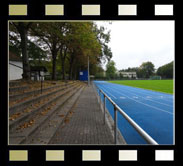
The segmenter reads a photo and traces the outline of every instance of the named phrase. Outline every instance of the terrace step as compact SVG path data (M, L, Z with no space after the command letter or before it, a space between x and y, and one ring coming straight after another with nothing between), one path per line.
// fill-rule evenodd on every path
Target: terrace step
M49 143L56 133L58 129L62 124L66 122L67 118L68 115L73 113L72 110L74 107L79 98L80 95L85 87L84 86L80 88L75 94L70 97L70 99L65 102L62 107L60 107L43 123L42 124L35 132L35 133L28 137L23 143L24 144L49 144Z
M24 90L25 90L29 88L29 86L25 85L23 86L19 86L11 87L9 88L9 92L22 92L23 94Z
M9 81L9 86L11 87L18 86L20 83L20 81Z
M57 92L59 92L66 89L70 87L72 85L69 85L65 87L62 87L53 91L49 92L45 94L40 95L36 97L34 97L30 99L23 102L18 103L14 105L9 108L9 114L11 115L21 111L25 109L32 104L34 104L41 100L42 99L43 99L52 95ZM76 84L78 83L74 83L72 86Z
M17 94L9 95L9 101L11 102L25 98L29 96L33 96L37 95L41 93L41 89L37 89L35 90L29 91L22 93ZM60 86L61 85L56 85L52 86L45 88L42 89L42 92L46 92L47 90L54 89Z
M23 93L21 92L17 94L10 94L9 97L9 101L12 102L17 102L15 101L20 100L26 98L30 96L31 98L31 96L35 96L41 94L41 87L38 88L33 90L25 91ZM57 88L62 86L66 86L65 87L73 84L75 82L72 82L67 84L65 83L60 84L56 84L49 86L48 86L42 89L42 91L43 93L49 90ZM44 86L44 83L43 84Z
M39 111L44 109L45 108L50 104L60 97L64 95L70 91L74 88L78 86L76 85L74 86L69 88L63 91L55 93L51 96L47 96L47 98L45 98L45 101L39 102L37 105L39 106L33 106L27 107L27 109L19 111L15 113L10 115L9 118L9 129L11 130L12 128L20 123L26 119L30 116Z
M50 110L46 111L42 109L37 110L39 111L34 111L34 113L30 113L28 117L26 119L27 124L30 125L26 128L23 128L19 130L16 130L16 126L18 126L19 125L15 125L12 129L11 127L9 134L10 134L10 144L20 144L25 142L28 137L29 137L41 126L51 117L51 115L55 113L58 109L59 108L64 105L64 103L68 101L79 89L83 87L83 85L77 85L69 89L63 94L59 96L58 96L53 100L48 103L49 107L47 108L52 107ZM26 124L25 122L24 120L24 124ZM52 103L55 102L55 104ZM30 122L30 124L27 123ZM22 122L21 124L23 124Z

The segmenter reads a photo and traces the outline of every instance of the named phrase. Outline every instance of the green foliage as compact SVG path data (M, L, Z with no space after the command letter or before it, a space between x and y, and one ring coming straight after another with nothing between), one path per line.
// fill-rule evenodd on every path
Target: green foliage
M173 78L173 61L169 63L162 66L158 68L157 73L159 75L163 77L164 78Z
M40 61L46 58L47 58L47 51L44 50L38 46L34 43L30 41L28 43L28 50L29 58L33 59L34 60L40 60Z
M20 38L19 34L16 34L19 32L16 33L12 33L14 32L10 31L9 36L9 51L13 52L15 54L20 57L21 53L21 46L20 43L21 45Z
M91 73L95 73L98 67L97 66L104 60L110 60L112 56L111 50L108 46L110 39L110 32L105 33L105 28L103 27L98 28L93 22L38 22L26 23L12 22L10 25L10 34L9 32L10 40L9 44L11 51L20 55L21 53L21 36L18 32L20 28L14 28L18 25L26 30L27 40L27 44L24 50L28 51L27 52L28 60L33 64L42 64L46 61L45 65L47 65L51 74L52 74L52 79L56 79L57 74L63 75L62 78L64 79L66 74L71 80L73 76L76 78L80 70L87 69L87 60L89 56L90 61ZM51 68L49 67L51 63Z
M116 72L117 70L115 66L115 62L112 60L108 62L106 66L106 75L109 79L112 78L112 79L116 77Z
M90 70L91 72L90 71L91 75L94 75L95 77L95 79L104 79L105 77L104 72L105 72L103 68L99 65L95 65L91 68L94 70ZM95 67L95 69L92 68Z
M146 62L142 63L142 65L140 67L139 72L138 70L139 74L143 77L141 78L148 78L152 75L153 75L155 69L154 68L154 64L151 62Z

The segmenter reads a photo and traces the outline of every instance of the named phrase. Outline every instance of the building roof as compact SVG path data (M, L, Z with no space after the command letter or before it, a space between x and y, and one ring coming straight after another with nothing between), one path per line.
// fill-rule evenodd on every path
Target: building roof
M18 56L14 53L10 51L9 52L9 61L15 61L22 62L22 61L21 57Z

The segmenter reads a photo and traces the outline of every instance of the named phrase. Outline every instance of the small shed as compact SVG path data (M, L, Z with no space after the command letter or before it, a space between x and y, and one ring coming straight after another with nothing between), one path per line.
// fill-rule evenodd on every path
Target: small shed
M31 80L38 81L42 80L40 79L44 80L45 73L48 72L48 71L45 66L32 66L30 67L31 75Z

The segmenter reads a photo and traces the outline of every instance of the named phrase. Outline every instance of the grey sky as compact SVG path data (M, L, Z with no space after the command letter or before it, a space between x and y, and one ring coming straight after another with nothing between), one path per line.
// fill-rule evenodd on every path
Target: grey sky
M111 48L113 55L112 61L113 59L116 64L117 70L124 69L131 67L138 67L144 62L150 61L154 64L156 69L161 66L174 60L174 21L112 21L112 25L105 22L101 21L96 23L99 25L103 25L109 30L111 30L111 40L109 44Z

